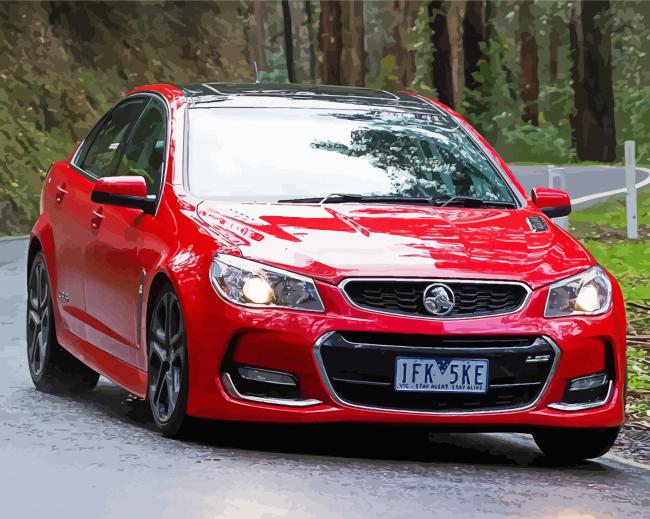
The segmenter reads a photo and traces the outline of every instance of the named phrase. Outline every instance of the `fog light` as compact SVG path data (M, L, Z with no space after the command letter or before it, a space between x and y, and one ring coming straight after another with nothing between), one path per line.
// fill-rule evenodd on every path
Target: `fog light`
M607 383L608 379L607 374L603 373L599 373L597 374L591 375L574 379L570 383L569 387L569 391L579 391L597 388L603 386Z
M249 381L273 384L296 387L297 385L295 378L292 375L280 372L248 367L239 367L238 372L241 378Z

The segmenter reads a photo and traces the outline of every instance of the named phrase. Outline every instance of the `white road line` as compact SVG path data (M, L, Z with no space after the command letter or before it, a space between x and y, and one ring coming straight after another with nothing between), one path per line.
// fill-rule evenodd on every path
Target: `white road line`
M626 193L626 188L621 188L619 189L613 190L605 192L592 194L577 198L571 200L572 205L576 205L601 198L609 197L613 195ZM636 184L637 189L640 189L650 184L650 169L646 168L639 167L635 168L648 174L647 178Z

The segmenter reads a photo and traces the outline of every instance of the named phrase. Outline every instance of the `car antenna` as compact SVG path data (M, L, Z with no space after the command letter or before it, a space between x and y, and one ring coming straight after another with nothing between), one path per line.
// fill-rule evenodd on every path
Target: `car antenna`
M258 65L256 60L254 60L253 63L255 78L255 83L258 84L260 83L259 70Z

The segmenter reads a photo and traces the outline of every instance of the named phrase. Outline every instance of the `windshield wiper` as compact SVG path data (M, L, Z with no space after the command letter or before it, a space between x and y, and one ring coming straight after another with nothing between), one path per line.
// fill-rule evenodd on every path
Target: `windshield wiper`
M488 207L505 208L516 208L516 204L512 202L496 200L484 200L479 198L463 196L453 196L451 197L438 198L432 201L436 205L441 207L454 206L458 206L472 208Z
M431 198L420 198L401 196L381 195L377 196L356 194L333 193L323 197L299 198L278 200L278 203L299 203L312 204L341 203L348 203L352 202L363 203L417 203L430 204L433 202Z
M478 198L463 196L458 196L439 198L414 197L385 195L369 195L338 193L333 193L323 197L315 197L278 200L278 203L330 204L335 203L383 203L406 204L416 204L433 205L441 207L454 206L474 208L486 207L507 208L516 208L516 203L504 201L483 200Z

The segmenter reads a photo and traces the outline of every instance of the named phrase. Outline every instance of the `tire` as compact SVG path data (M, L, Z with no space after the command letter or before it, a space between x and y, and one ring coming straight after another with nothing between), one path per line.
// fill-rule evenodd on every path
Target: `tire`
M26 323L27 357L30 374L34 385L38 390L48 393L74 393L91 391L97 384L100 375L84 364L58 344L56 335L50 284L43 253L39 252L34 259L29 273Z
M563 463L572 463L600 457L607 453L615 443L620 427L601 429L585 429L547 430L535 432L533 436L536 443L545 455L555 461Z
M158 293L152 306L153 310L150 315L147 325L148 365L148 387L147 396L155 424L165 437L180 437L188 420L186 415L189 386L189 370L186 338L184 322L178 298L171 285L167 284Z

